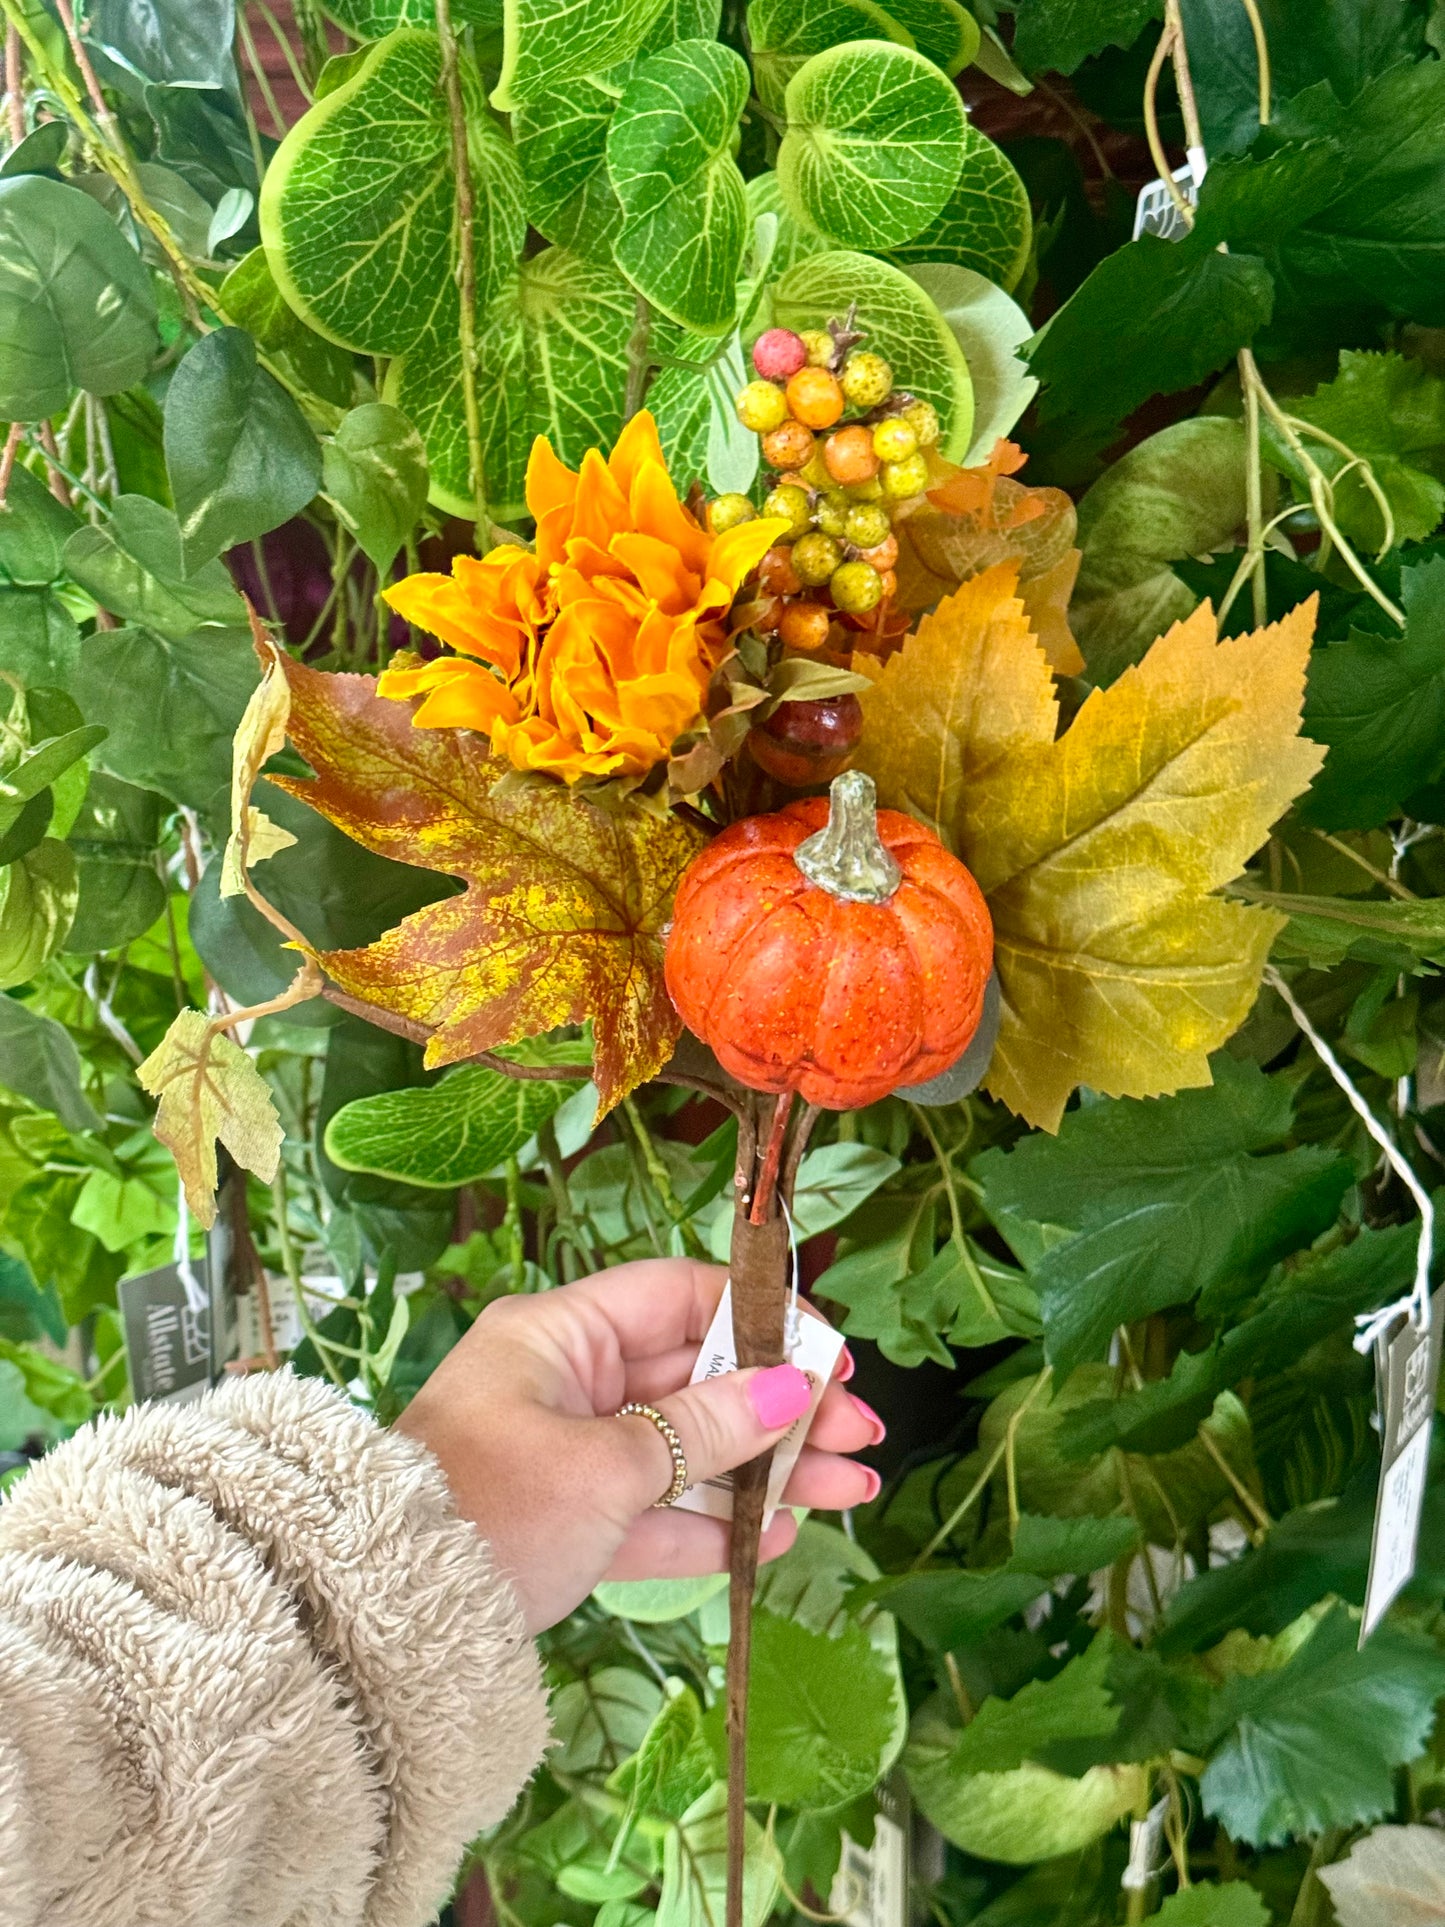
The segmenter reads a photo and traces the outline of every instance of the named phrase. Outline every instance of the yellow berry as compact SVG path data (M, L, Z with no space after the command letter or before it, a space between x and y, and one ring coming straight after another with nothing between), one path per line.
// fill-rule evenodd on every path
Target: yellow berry
M730 492L719 496L708 505L708 525L712 533L720 534L756 518L756 512L750 500L742 493Z
M803 535L795 544L792 551L792 561L800 581L806 586L819 586L828 581L841 564L841 551L837 542L821 531Z
M807 490L792 484L784 484L770 491L764 502L764 516L781 518L789 524L788 530L778 539L785 542L791 541L807 533L811 525L811 506Z
M802 331L801 337L806 351L808 365L824 367L830 366L835 353L836 345L830 333L826 330Z
M817 492L826 492L836 487L825 464L821 445L815 441L813 454L796 472L795 479Z
M880 474L884 495L892 500L901 500L921 494L928 487L929 473L926 461L921 453L915 453L904 460L885 463Z
M884 462L898 462L906 459L917 451L919 444L918 435L912 424L901 416L893 416L875 425L872 435L872 446L877 456Z
M853 511L847 496L836 489L826 494L816 505L814 513L815 525L825 534L836 539L842 539L846 534L848 522Z
M849 403L858 408L874 408L886 399L893 387L893 371L884 358L874 352L855 350L847 356L841 375L841 385Z
M830 591L837 607L845 613L857 615L869 613L879 604L883 595L883 581L877 570L865 561L852 561L844 563L835 570L830 580Z
M913 427L920 447L930 447L938 441L940 433L939 417L933 405L925 400L918 399L909 403L902 412L902 418Z
M769 381L756 380L749 383L739 392L736 403L738 416L744 426L759 434L767 433L781 425L788 418L789 410L787 399L782 388Z
M861 503L851 506L847 511L843 533L849 543L860 549L872 549L890 535L891 526L887 510L877 503Z
M868 503L880 501L883 496L883 487L880 478L876 475L869 480L850 485L847 491L851 499L856 502Z

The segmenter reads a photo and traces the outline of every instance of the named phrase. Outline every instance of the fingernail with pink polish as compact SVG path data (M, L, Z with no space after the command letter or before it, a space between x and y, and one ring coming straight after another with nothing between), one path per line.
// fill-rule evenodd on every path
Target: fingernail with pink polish
M853 1376L856 1369L855 1361L850 1350L845 1346L840 1355L839 1362L835 1371L835 1379L841 1383L850 1380Z
M789 1363L759 1371L747 1384L747 1393L760 1422L767 1430L775 1430L790 1424L804 1412L811 1402L812 1388L807 1376Z
M869 1467L863 1467L869 1481L869 1487L861 1503L870 1503L878 1496L882 1482L881 1476L875 1468Z
M876 1444L881 1442L886 1435L886 1426L879 1416L861 1397L850 1393L849 1398L862 1417L869 1423L873 1434L871 1443Z

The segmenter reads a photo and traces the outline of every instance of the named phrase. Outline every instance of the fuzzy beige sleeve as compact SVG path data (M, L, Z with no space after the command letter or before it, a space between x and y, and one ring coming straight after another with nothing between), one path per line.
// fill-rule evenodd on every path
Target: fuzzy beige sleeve
M323 1385L285 1373L238 1380L192 1405L145 1407L86 1429L31 1470L0 1506L0 1927L424 1927L444 1899L465 1843L506 1813L546 1746L546 1712L540 1670L508 1583L471 1527L455 1517L440 1469L418 1444L380 1429Z

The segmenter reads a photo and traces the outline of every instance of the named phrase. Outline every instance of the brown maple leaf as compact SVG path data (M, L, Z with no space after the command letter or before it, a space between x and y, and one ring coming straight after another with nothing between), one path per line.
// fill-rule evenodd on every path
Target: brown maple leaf
M413 730L409 705L377 697L372 677L323 673L289 662L291 740L316 773L311 780L271 778L377 854L460 878L466 890L415 912L366 948L315 953L329 977L351 995L431 1029L427 1064L443 1066L567 1024L594 1024L594 1077L605 1112L666 1062L681 1029L663 983L664 929L679 876L703 841L698 831L675 816L626 807L607 812L552 778L523 783L479 738L457 730Z

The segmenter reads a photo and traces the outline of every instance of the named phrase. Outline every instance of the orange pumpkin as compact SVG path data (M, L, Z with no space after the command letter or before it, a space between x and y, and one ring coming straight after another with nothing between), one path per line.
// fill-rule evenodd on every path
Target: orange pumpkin
M721 833L691 864L679 887L666 956L666 984L680 1016L736 1078L754 1090L800 1093L806 1102L834 1109L862 1107L897 1089L932 1079L958 1059L978 1027L993 951L991 918L975 879L926 827L904 814L876 810L874 785L861 771L835 777L829 798L804 799L775 814L742 819Z

